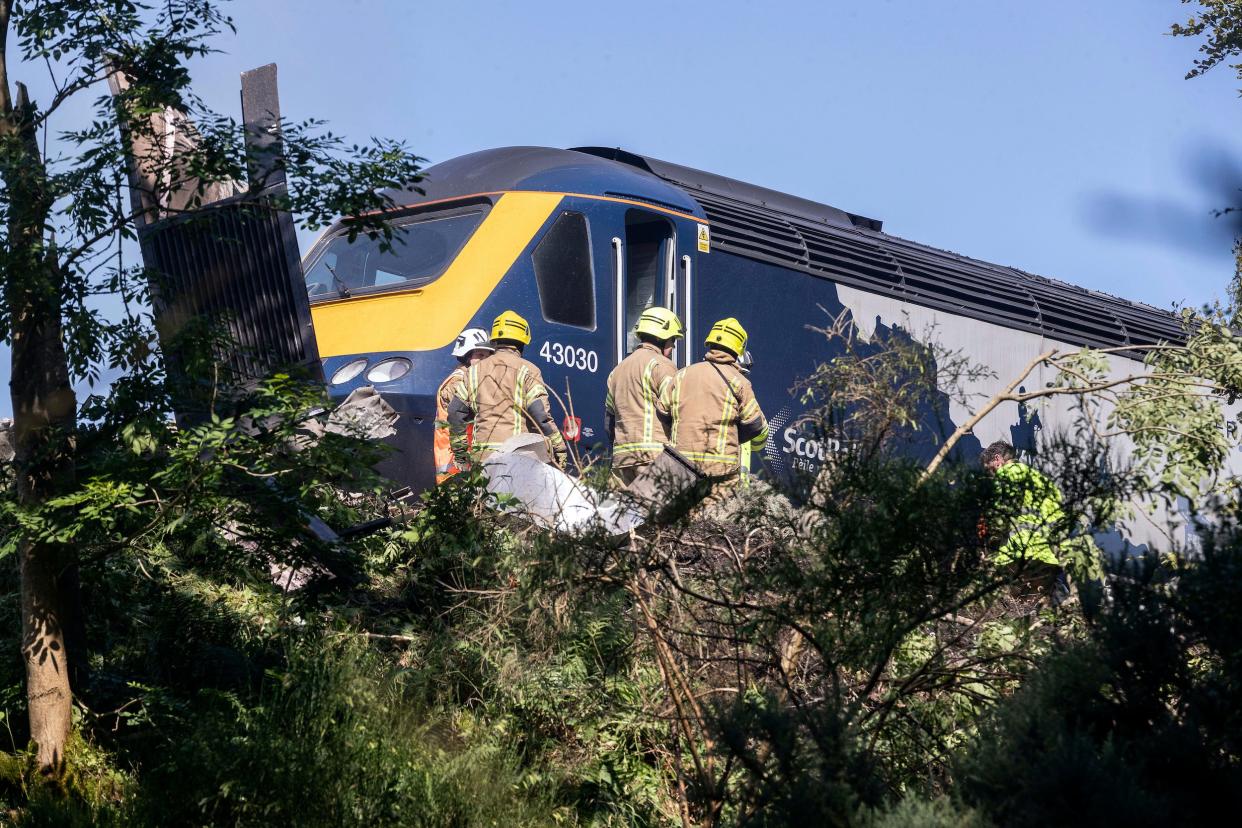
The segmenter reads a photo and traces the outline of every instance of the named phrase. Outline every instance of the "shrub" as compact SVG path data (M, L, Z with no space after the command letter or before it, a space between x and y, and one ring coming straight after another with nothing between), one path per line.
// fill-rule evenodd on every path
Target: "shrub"
M1112 598L1092 620L1086 641L1062 645L1013 697L1002 703L957 765L964 794L998 822L1013 826L1097 823L1136 825L1207 824L1216 814L1236 812L1242 804L1242 606L1242 546L1237 535L1210 541L1201 560L1147 558L1113 568L1108 580Z
M246 705L230 694L216 693L210 711L174 746L165 766L147 769L143 811L151 823L227 825L295 824L307 826L400 825L434 826L538 824L550 819L550 807L538 784L531 787L510 750L493 740L481 739L463 744L448 720L428 715L404 700L401 683L375 654L344 638L311 637L291 645L286 669L270 673L257 705Z

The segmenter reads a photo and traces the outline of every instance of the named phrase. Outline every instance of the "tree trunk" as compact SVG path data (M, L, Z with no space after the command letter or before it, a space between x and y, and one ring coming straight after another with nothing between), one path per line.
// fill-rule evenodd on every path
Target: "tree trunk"
M44 259L25 274L11 270L8 274L12 330L12 370L10 388L14 414L13 437L18 498L23 505L35 506L68 489L74 480L73 443L77 402L69 380L66 354L61 337L59 282L54 265ZM22 652L25 659L31 735L38 745L38 761L43 769L55 767L61 760L70 725L70 668L66 644L66 619L81 618L76 606L78 577L75 551L71 546L39 540L23 542L20 549L22 636ZM19 288L29 275L33 290ZM15 238L10 226L10 243Z
M14 409L14 457L19 498L24 505L36 505L67 488L73 480L72 436L77 401L68 380L67 362L60 336L59 306L32 301L13 316L11 395ZM72 605L76 596L77 572L74 550L66 545L39 541L23 543L20 550L22 633L22 652L26 668L29 722L32 739L36 742L38 763L45 771L57 769L62 759L71 724L70 662L66 639L67 619L81 616Z
M3 252L3 291L10 315L12 354L11 394L14 412L12 433L18 497L23 505L37 506L72 485L74 474L73 443L76 409L61 328L61 293L64 281L46 236L52 202L33 124L34 110L21 83L17 85L16 101L9 97L6 54L9 2L0 0L0 140L3 144L3 182L8 205L7 243ZM77 573L74 548L44 541L24 541L20 549L22 652L26 668L30 732L37 745L37 763L46 774L60 768L71 724L71 692L65 618L81 618L66 596L76 600Z

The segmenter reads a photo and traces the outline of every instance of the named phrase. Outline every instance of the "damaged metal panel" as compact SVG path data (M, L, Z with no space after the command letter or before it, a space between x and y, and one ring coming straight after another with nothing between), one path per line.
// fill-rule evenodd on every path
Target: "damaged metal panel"
M666 519L673 511L693 505L703 493L698 490L704 479L686 459L669 446L626 490L602 494L548 463L546 444L541 435L521 434L509 439L482 463L489 493L505 496L499 502L500 510L522 517L535 525L568 535L599 533L615 538L623 536L646 523Z
M240 379L257 379L280 367L301 366L315 379L322 379L293 220L279 203L288 192L281 161L282 149L276 67L272 64L242 74L242 99L250 184L228 181L202 186L196 179L176 180L177 157L197 148L199 136L185 114L170 109L152 116L140 134L127 135L131 151L131 198L137 212L139 241L149 276L157 328L165 355L174 371L179 365L178 340L192 321L225 328L237 346L216 355ZM114 72L110 86L122 107L128 81Z

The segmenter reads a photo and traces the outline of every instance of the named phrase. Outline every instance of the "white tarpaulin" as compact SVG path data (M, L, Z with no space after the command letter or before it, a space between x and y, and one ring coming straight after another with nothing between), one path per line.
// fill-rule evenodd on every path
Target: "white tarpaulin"
M644 496L632 496L627 493L603 495L547 463L546 447L541 436L525 434L507 440L483 465L489 492L503 496L500 508L504 511L523 515L536 524L565 534L582 534L599 530L611 536L622 535L641 525L656 508L694 484L697 476L680 470L682 464L664 458L652 466L642 478L645 485L631 488Z
M632 505L620 502L611 497L600 497L595 491L529 452L495 453L484 462L488 491L503 496L500 508L504 511L523 515L538 525L566 534L582 534L593 531L602 531L609 535L625 534L642 523L646 515Z

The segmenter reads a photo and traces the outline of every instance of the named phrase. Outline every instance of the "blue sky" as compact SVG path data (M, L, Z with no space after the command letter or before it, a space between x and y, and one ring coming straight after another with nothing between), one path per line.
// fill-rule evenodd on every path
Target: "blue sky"
M240 0L231 7L239 32L218 42L222 52L194 65L196 88L217 111L238 116L239 72L272 61L278 64L285 117L326 119L333 130L352 138L399 137L432 162L488 147L523 144L555 146L610 145L709 170L883 219L887 232L1167 308L1173 302L1199 304L1221 296L1232 272L1232 255L1210 211L1228 197L1221 166L1242 167L1242 105L1227 67L1191 82L1182 79L1195 54L1195 43L1165 36L1169 23L1188 12L1177 0L1050 0L1022 3L981 0L750 3L744 2L400 2L396 0ZM8 380L8 358L2 354L0 379Z

